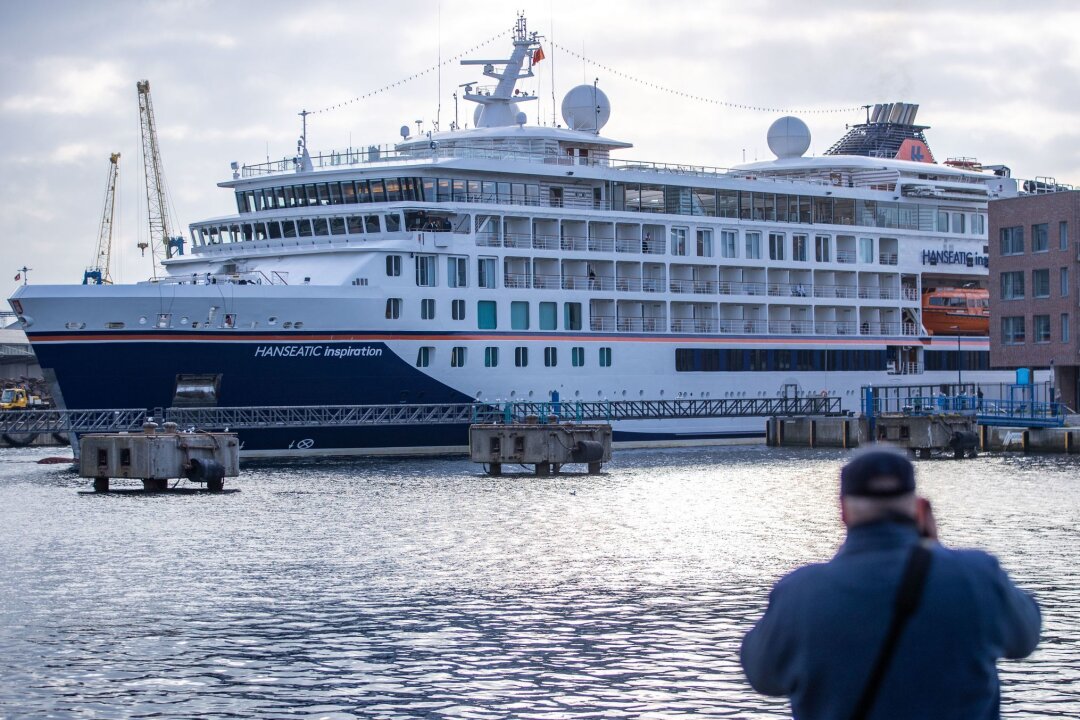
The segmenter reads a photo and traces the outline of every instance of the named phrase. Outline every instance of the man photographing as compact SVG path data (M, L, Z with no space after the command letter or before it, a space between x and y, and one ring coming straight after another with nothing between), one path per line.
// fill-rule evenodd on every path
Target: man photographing
M971 720L999 717L1000 693L996 660L1027 657L1039 641L1040 613L1034 598L1015 587L993 556L980 551L947 549L936 542L937 528L928 502L916 496L913 465L901 453L876 448L858 455L841 470L841 515L848 538L830 562L802 567L780 580L770 594L768 610L743 640L741 660L752 687L765 694L789 697L795 718L953 718Z

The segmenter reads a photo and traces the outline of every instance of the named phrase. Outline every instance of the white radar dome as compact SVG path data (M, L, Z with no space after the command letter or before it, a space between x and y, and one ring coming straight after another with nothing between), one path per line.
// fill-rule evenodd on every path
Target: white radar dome
M793 116L785 116L775 121L770 127L767 134L767 140L770 150L780 159L801 157L810 146L811 136L809 129L803 121Z
M564 98L561 105L562 115L568 127L574 130L591 131L599 132L608 121L610 117L611 107L610 101L604 93L593 85L580 85L570 90Z

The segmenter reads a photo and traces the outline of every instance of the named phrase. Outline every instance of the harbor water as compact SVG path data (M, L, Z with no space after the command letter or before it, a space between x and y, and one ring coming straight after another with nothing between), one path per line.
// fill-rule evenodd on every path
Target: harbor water
M89 487L66 466L35 464L56 449L0 450L0 717L491 718L783 717L787 702L758 696L748 687L737 661L740 639L762 610L776 578L803 563L829 558L843 538L835 499L844 451L744 448L620 451L601 476L486 477L464 459L366 460L247 466L228 495L79 495ZM1044 612L1043 642L1031 659L1001 663L1005 718L1080 717L1080 458L1012 455L918 462L918 483L935 504L944 543L990 549L1022 586L1036 593Z

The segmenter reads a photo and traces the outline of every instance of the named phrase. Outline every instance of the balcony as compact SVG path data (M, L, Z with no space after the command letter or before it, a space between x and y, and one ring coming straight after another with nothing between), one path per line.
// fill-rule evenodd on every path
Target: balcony
M718 321L714 319L680 318L675 318L671 320L671 331L683 333L715 333L718 326Z
M669 289L673 293L714 294L718 292L718 283L714 281L686 280L682 279L672 279L669 284Z

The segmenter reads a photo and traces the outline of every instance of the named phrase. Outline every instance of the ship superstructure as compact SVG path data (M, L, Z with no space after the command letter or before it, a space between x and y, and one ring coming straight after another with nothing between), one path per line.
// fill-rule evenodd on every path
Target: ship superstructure
M791 116L775 122L768 135L777 159L728 169L620 159L631 144L600 135L612 108L597 85L575 87L562 103L566 127L529 126L523 109L534 97L514 87L530 74L540 39L521 20L516 30L510 59L477 61L497 84L464 89L478 107L473 129L407 135L394 146L311 155L304 144L298 157L240 167L220 186L235 194L237 213L192 224L186 253L162 261L168 276L140 284L105 286L26 286L12 300L58 399L68 408L416 403L504 400L763 397L786 393L836 394L855 411L861 384L952 383L959 361L969 382L1005 380L989 370L987 338L931 336L921 320L923 288L986 283L986 205L995 175L970 169L868 154L804 157L810 138L804 124ZM248 454L442 451L465 443L463 428L401 428L354 431L257 431L244 438ZM761 423L734 419L619 423L615 439L625 442L703 442L761 435Z

